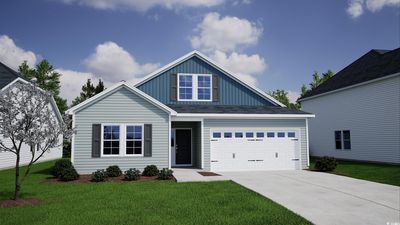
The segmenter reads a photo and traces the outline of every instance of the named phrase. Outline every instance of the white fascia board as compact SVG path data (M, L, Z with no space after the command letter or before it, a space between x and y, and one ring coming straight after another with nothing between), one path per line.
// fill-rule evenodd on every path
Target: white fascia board
M59 122L63 122L63 119L61 114L55 101L53 96L51 96L51 99L50 104L52 105L56 115L59 121ZM2 88L1 91L3 91L10 87L14 84L18 82L25 83L23 84L33 85L32 83L23 79L19 77L17 78ZM47 93L49 91L44 90L38 86L34 86L39 90Z
M297 100L300 102L305 101L323 96L331 94L342 91L360 86L365 85L376 82L394 77L400 75L400 71L399 73L396 73L382 77L371 80L356 84L341 88L326 92L312 96Z
M171 68L196 55L211 65L216 69L240 83L248 88L257 94L266 99L269 100L282 107L286 107L285 105L281 103L265 92L246 82L240 79L233 73L223 68L215 62L203 54L196 50L194 50L183 56L177 59L161 68L146 76L141 80L133 86L137 87L142 84L155 77Z
M281 118L288 119L309 118L313 118L316 116L313 114L215 114L211 113L207 114L193 113L178 113L176 116L176 120L174 116L172 120L179 121L184 119L177 119L180 118L208 118L229 119L279 119L283 119Z
M102 99L103 98L108 96L108 95L113 93L123 87L136 94L143 98L149 102L163 110L171 115L176 115L177 113L173 110L147 94L134 87L132 87L128 86L125 82L120 82L115 85L96 95L73 107L67 110L68 115L69 114L73 114L95 102Z

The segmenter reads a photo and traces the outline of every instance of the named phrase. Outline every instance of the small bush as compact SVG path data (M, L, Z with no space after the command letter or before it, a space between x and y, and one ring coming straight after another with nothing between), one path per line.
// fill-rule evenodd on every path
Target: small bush
M128 181L139 180L140 178L141 173L138 169L134 168L132 168L130 169L126 171L125 170L124 176L124 180Z
M51 174L55 177L60 178L62 171L66 169L73 168L73 166L70 160L68 159L60 159L56 161L54 165L51 169Z
M122 175L122 172L120 168L116 165L112 166L109 166L106 170L108 178L109 177L117 177Z
M70 168L66 168L62 170L60 175L59 179L63 181L71 181L79 179L79 175L75 169L76 168L71 167Z
M158 179L165 180L169 180L173 178L173 172L172 170L167 168L163 168L163 169L159 171L158 178Z
M107 172L104 170L97 170L97 171L92 173L91 181L96 182L103 182L107 180L108 176L107 177Z
M159 174L159 170L158 170L157 166L153 165L149 165L145 167L143 172L142 175L145 176L157 176Z
M333 157L324 156L316 161L315 165L315 169L319 171L328 172L334 171L337 165L337 162L335 158Z

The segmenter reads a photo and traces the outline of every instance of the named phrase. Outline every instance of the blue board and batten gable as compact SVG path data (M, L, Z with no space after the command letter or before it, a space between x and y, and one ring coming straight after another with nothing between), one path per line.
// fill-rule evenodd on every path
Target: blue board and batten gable
M276 106L278 105L266 99L247 87L228 76L216 68L195 55L190 58L167 70L136 87L164 104L203 104L226 105L236 105L259 106ZM171 74L176 74L178 73L209 74L219 77L218 88L218 92L219 100L211 102L199 101L181 101L171 100L170 95L170 78Z

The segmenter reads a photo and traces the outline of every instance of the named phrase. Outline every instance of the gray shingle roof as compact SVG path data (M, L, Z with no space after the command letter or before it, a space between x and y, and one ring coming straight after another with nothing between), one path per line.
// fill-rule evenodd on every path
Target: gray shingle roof
M343 69L337 73L332 77L312 91L310 91L304 96L300 99L306 98L335 90L360 83L383 77L394 74L400 72L400 48L392 50L372 50L367 53Z
M290 109L285 107L269 106L252 106L230 105L225 105L199 104L195 105L191 104L170 104L167 106L179 113L205 113L228 114L311 114L303 111Z
M18 73L4 64L0 62L0 89L4 87L5 86L10 83L17 78L20 77L19 73Z

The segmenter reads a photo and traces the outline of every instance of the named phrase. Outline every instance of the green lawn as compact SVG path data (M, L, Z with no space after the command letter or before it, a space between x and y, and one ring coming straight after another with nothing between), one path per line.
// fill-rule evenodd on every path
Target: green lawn
M232 182L184 183L176 183L172 181L157 181L137 183L131 182L122 183L58 184L40 183L48 176L48 168L55 162L46 162L34 166L33 172L22 188L23 198L38 198L45 201L40 205L15 208L0 208L0 224L4 225L11 224L47 224L51 225L68 224L127 224L131 225L148 224L242 224L310 224L306 220L283 207L267 199ZM0 171L0 199L7 199L12 195L14 170Z
M336 169L333 173L347 176L355 178L367 180L382 183L400 186L400 165L394 165L371 163L351 161L345 161L339 160L338 165ZM310 163L310 167L314 168L315 163L316 159L311 157Z

